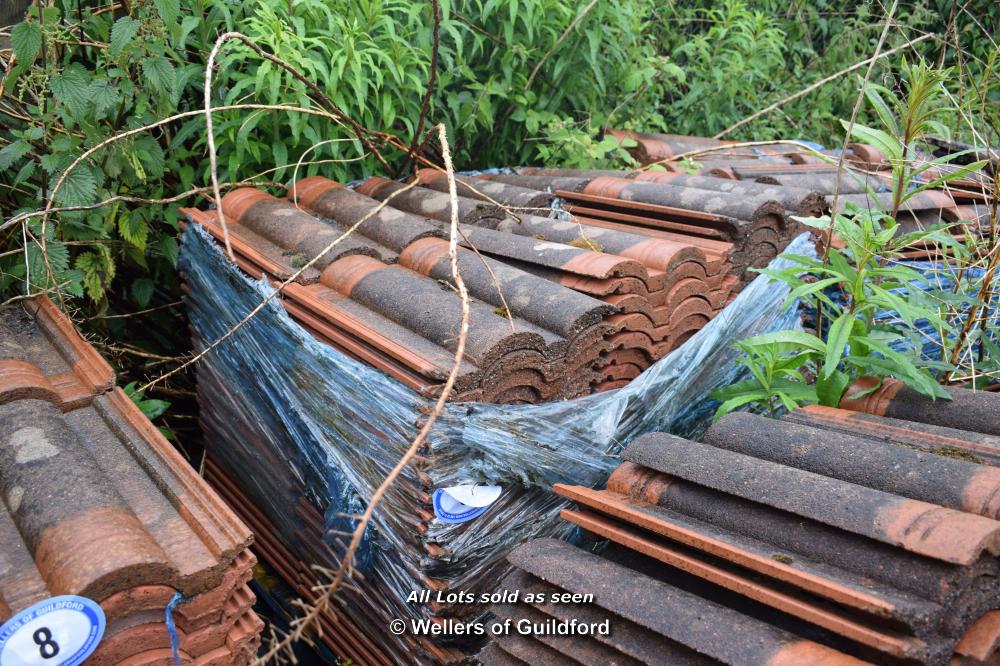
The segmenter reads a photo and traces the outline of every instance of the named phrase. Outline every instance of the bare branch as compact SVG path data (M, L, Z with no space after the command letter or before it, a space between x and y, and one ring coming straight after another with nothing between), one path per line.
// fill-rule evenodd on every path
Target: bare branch
M869 64L869 74L872 66L878 59L886 57L922 41L936 36L932 33L924 34L896 48L880 53L880 48L884 40L885 32L883 32L876 54L872 57L841 70L812 84L804 89L770 105L750 115L716 134L713 138L720 139L742 126L787 104L821 87L826 84Z
M425 441L451 394L463 360L469 325L469 296L459 271L457 257L458 217L457 191L449 146L444 125L436 126L442 146L442 152L448 177L451 206L451 217L449 243L449 254L453 279L460 295L462 307L462 320L453 365L441 394L424 424L406 451L369 500L367 507L353 533L351 541L331 581L322 588L322 592L305 614L294 622L292 630L280 641L273 644L265 654L259 657L256 663L263 664L279 655L296 641L306 636L306 632L326 609L349 575L355 554L361 543L365 530L382 498L416 454Z

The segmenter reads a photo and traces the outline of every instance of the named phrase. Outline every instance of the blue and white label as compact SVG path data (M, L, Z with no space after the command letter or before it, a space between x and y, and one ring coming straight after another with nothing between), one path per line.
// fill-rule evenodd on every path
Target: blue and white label
M18 613L0 627L0 666L75 666L81 663L94 652L103 637L106 626L105 614L98 604L87 598L71 595L63 595L44 600Z
M498 499L502 491L500 486L492 485L471 484L437 489L433 496L433 506L435 514L440 521L447 523L461 523L472 519L484 513L492 503Z

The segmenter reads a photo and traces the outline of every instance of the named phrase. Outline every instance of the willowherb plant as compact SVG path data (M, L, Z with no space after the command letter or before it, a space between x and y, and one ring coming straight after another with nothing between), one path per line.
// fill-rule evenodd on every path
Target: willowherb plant
M945 184L983 166L983 161L950 169L951 156L915 165L915 144L929 134L942 131L935 118L945 112L941 101L948 72L935 70L922 63L904 64L902 68L903 95L898 97L882 86L866 86L865 94L884 126L878 129L860 125L849 126L854 139L876 145L891 165L892 210L885 211L848 204L847 209L819 219L797 218L800 222L820 229L826 238L836 237L845 247L841 250L828 243L822 261L792 254L795 265L785 270L764 269L759 272L791 287L785 307L804 299L815 304L818 330L828 321L825 339L818 333L788 332L759 336L742 341L737 346L746 356L739 361L750 369L753 378L716 391L714 397L722 402L716 417L740 406L757 402L773 413L779 404L788 409L815 402L829 406L838 405L846 390L859 376L895 377L927 396L948 399L933 371L950 371L952 363L922 358L918 323L932 326L944 340L955 335L953 323L914 286L928 279L902 262L904 250L915 245L933 244L961 255L965 248L941 225L904 233L896 218L902 205L917 192ZM896 321L876 323L876 313L890 311L899 313ZM944 172L928 182L914 180L935 168ZM791 388L810 382L815 386ZM908 298L899 295L904 292L912 292Z

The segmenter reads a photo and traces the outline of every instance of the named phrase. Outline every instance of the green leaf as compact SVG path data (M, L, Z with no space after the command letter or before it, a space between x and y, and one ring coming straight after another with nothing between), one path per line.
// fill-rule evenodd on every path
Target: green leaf
M94 203L96 199L96 178L90 165L82 163L67 175L57 195L57 199L62 206L78 206Z
M739 344L754 347L774 344L778 346L778 351L798 351L803 347L821 353L826 351L827 345L820 339L814 335L800 331L788 330L762 334L743 340Z
M800 353L778 361L772 366L775 372L796 377L800 377L798 369L817 357L819 353L812 351Z
M156 245L157 248L164 257L169 261L172 266L176 267L179 253L179 249L176 239L172 236L162 236Z
M179 0L154 0L154 4L161 18L164 22L169 30L176 25L180 11Z
M828 287L841 282L840 278L834 277L816 281L813 283L804 283L791 291L783 304L783 308L803 297L813 294L828 304L832 305L831 301L822 292Z
M867 389L860 389L850 394L843 395L842 397L851 400L857 400L870 394L882 387L881 377L879 383Z
M988 162L983 160L971 164L958 167L951 171L936 179L904 193L903 200L904 202L916 194L929 189L935 189L946 183L963 177L969 173L980 170Z
M181 21L180 32L177 39L177 48L182 49L185 47L188 37L192 30L200 25L201 21L199 17L192 15L186 17Z
M857 278L857 272L850 264L841 252L835 249L831 249L828 255L829 260L832 267L843 280L848 283L853 283Z
M123 389L126 394L147 418L151 420L162 416L171 405L169 401L154 399L145 399L144 392L138 391L137 382L133 381L126 385Z
M52 77L49 84L53 96L67 108L72 116L84 116L90 105L89 90L92 75L78 63L72 63L60 74Z
M75 269L71 269L62 273L60 278L64 283L63 289L68 293L77 298L82 298L84 294L82 282L83 276L81 271Z
M114 274L113 266L102 252L89 251L79 255L76 260L75 265L83 274L83 284L89 297L96 302L100 301L104 296L105 286L112 279Z
M144 250L147 241L149 230L148 224L136 213L125 212L118 217L118 227L119 233L125 241L140 251Z
M788 378L783 378L775 381L772 387L773 390L782 392L800 404L813 403L817 402L815 387L807 384L799 380L795 380Z
M739 396L751 392L763 390L757 381L751 379L742 381L723 387L716 388L711 391L711 398L718 401L723 402L733 397Z
M865 87L865 95L887 130L893 135L898 136L900 133L896 119L881 95L883 91L890 94L890 92L880 86L870 84Z
M843 355L852 331L854 322L858 320L852 312L845 312L838 317L831 326L828 336L825 360L822 374L824 378L829 377L836 370Z
M753 402L766 401L769 395L762 391L753 392L727 400L720 405L713 416L713 422L719 420L721 417L739 407Z
M40 52L42 44L42 34L39 25L32 21L24 21L14 26L10 33L11 44L18 62L24 65L30 65Z
M153 295L155 288L155 283L150 278L139 278L134 281L131 287L132 295L135 302L142 308L147 308Z
M176 72L172 64L164 57L160 56L143 58L141 62L143 72L150 85L156 90L164 94L172 95L174 91L176 83Z
M88 94L94 106L94 110L95 118L99 120L105 118L110 112L115 110L121 101L121 97L118 87L106 79L100 78L93 81L89 87Z
M17 140L0 149L0 171L5 171L11 167L31 152L32 148L31 144L22 140Z
M273 151L274 163L276 167L282 167L275 174L275 179L280 181L287 170L283 167L289 163L288 151L287 144L281 140L277 140L272 144Z
M803 225L822 230L827 230L831 225L832 221L829 216L811 217L791 216L793 220Z
M19 170L14 180L14 185L18 185L28 180L33 175L37 165L36 161L26 161Z
M830 374L817 378L816 387L816 392L819 404L831 407L838 407L844 392L850 383L850 375L839 370L837 370Z
M789 395L782 391L776 391L776 395L782 403L786 410L790 412L795 410L799 406L796 401L792 399Z
M882 152L888 160L898 160L902 158L902 147L899 141L895 139L884 131L864 126L856 123L851 129L852 136L860 142L872 145ZM845 121L841 121L846 130L850 125Z
M118 56L128 44L134 39L138 32L140 25L139 21L128 16L124 16L117 20L112 28L110 37L109 52L111 56Z

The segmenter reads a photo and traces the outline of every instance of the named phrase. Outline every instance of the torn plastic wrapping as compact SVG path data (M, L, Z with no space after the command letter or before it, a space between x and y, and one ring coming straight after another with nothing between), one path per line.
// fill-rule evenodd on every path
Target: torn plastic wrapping
M431 615L430 609L405 600L410 591L432 588L478 593L491 590L507 568L505 556L511 548L531 538L564 534L556 514L566 504L549 491L556 482L600 486L620 461L615 456L634 437L656 430L691 436L706 427L716 404L707 397L713 388L731 383L738 372L732 342L758 333L800 326L797 308L782 308L789 289L760 276L700 332L623 388L567 401L529 405L448 403L414 464L407 467L376 509L357 562L365 578L366 595L380 618ZM331 566L316 555L300 510L303 496L325 516L324 542L334 552L338 536L353 529L355 517L409 446L434 403L387 376L319 342L294 322L275 299L199 363L199 388L208 453L245 491L302 561ZM181 266L188 291L187 301L196 350L202 350L242 320L273 289L267 282L250 280L228 261L203 229L191 224L184 233ZM501 485L502 493L482 514L460 524L435 519L431 497L439 488L480 483ZM788 246L788 253L814 254L813 245L805 234ZM481 612L480 607L464 605L451 611ZM780 256L771 267L791 265ZM450 610L436 606L434 614L448 615Z
M902 298L936 308L942 304L942 298L948 298L949 310L953 313L949 321L957 330L961 329L976 302L980 299L977 288L982 282L986 272L984 268L951 266L938 262L915 262L899 262L920 273L925 280L911 281L908 287L893 289L892 293ZM914 321L915 330L911 339L895 341L890 345L897 351L906 351L919 347L921 357L930 361L942 361L941 332L924 318ZM980 309L976 316L985 322L985 336L993 345L1000 344L1000 294L993 291L985 313ZM882 310L875 313L874 323L880 325L906 326L898 311ZM964 347L960 362L967 365L976 361L982 342L980 337ZM823 292L841 307L846 306L847 297L836 285ZM815 310L810 308L806 318L815 321ZM824 318L828 327L831 322L828 316ZM951 333L948 340L954 340L955 336Z
M976 301L981 298L977 292L966 293L969 289L981 284L986 272L984 268L950 266L944 263L924 262L908 262L904 263L923 275L927 282L912 282L909 289L898 289L893 292L905 298L911 298L911 293L938 291L951 293L951 308L954 312L951 322L957 330L962 328ZM928 360L941 360L942 352L940 332L926 320L917 320L916 325L920 332L918 340L912 345L898 344L899 348L920 345L922 357ZM994 291L985 306L986 312L978 312L986 324L985 334L995 345L998 340L998 318L1000 314L1000 296ZM876 313L875 322L879 324L902 324L903 320L895 310ZM969 364L969 355L978 356L981 340L975 340L963 350L964 363ZM962 287L956 292L956 284ZM929 304L933 304L928 297Z

